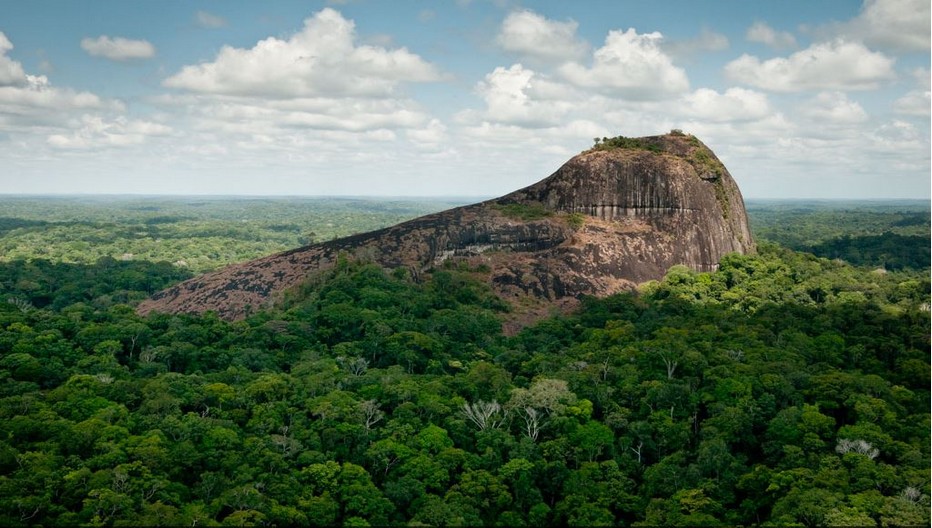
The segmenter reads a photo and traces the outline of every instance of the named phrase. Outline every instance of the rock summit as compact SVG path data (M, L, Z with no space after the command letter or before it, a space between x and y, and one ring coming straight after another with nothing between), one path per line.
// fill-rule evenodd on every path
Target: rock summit
M386 268L406 268L416 277L449 261L465 261L483 273L494 290L507 301L532 307L525 311L545 314L544 306L570 307L583 295L603 296L635 288L638 283L661 278L672 265L684 265L699 271L714 271L721 257L730 252L749 252L755 250L742 197L734 180L712 151L694 136L675 131L665 135L639 138L607 138L571 159L550 176L530 186L495 199L424 216L391 227L283 252L195 277L156 294L139 305L139 312L199 313L214 310L220 317L233 320L276 303L285 291L334 266L340 255L372 262Z

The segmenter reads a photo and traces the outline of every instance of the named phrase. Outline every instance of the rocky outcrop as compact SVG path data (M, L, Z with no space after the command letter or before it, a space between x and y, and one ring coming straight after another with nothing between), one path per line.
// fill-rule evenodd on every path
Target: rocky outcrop
M305 247L232 266L188 280L157 294L138 306L142 315L151 311L196 313L213 310L226 319L236 319L276 302L285 290L332 266L340 254L378 263L387 268L407 267L415 276L452 258L484 264L491 286L507 300L535 298L547 304L570 304L581 295L606 295L633 288L640 282L661 278L669 267L680 263L700 271L713 271L724 253L754 251L741 193L731 176L714 154L694 136L673 133L647 138L612 138L576 156L546 179L500 198L421 217L389 228Z

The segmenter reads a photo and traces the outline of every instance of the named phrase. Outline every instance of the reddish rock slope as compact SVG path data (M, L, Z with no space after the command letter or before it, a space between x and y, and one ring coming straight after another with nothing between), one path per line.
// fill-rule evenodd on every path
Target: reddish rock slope
M139 312L215 312L230 320L274 304L285 290L332 266L341 253L392 268L407 267L416 275L449 259L465 259L488 266L490 285L507 300L520 300L525 305L573 304L580 294L606 295L629 289L644 281L661 278L669 267L680 263L700 271L714 270L724 253L754 251L741 193L731 176L713 153L694 136L673 133L647 138L617 138L574 157L546 179L500 198L421 217L389 228L309 246L231 266L189 280L158 293L139 306Z

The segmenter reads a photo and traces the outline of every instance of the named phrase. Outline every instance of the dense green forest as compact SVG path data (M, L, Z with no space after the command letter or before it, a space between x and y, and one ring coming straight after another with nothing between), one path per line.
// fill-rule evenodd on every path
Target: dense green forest
M35 259L91 265L101 258L173 263L177 266L198 273L315 242L324 241L381 228L422 215L475 201L467 198L402 199L297 198L139 197L128 196L44 197L13 196L0 199L0 262ZM854 264L889 269L922 269L929 266L929 202L774 201L754 200L746 202L753 231L758 239L778 243L784 247Z
M764 241L756 255L728 255L715 273L696 273L680 266L636 293L586 300L576 313L549 318L510 337L501 333L501 319L508 309L482 282L482 271L454 263L414 280L404 272L343 259L334 270L310 280L275 309L232 324L214 316L136 315L132 306L142 298L193 273L176 265L105 257L88 262L31 258L0 263L0 525L624 525L628 526L765 524L887 526L929 525L930 487L929 266L854 266ZM811 242L882 235L894 220L890 212L882 222L861 232L819 232ZM784 223L809 221L784 210Z
M92 264L103 256L123 260L166 261L194 272L202 272L300 246L369 231L423 215L463 204L466 200L439 198L434 199L260 198L91 196L85 197L33 197L19 196L0 199L0 261L37 258L60 262Z
M788 248L832 259L840 259L854 265L872 266L883 269L928 268L930 261L930 217L929 202L909 200L895 201L818 201L759 200L748 202L747 208L753 232L757 238L778 243Z

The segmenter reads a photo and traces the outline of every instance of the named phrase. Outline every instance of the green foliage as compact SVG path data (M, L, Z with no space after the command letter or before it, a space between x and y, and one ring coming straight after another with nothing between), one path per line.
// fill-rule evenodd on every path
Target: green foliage
M508 203L506 204L495 204L494 208L499 211L508 218L524 221L531 221L543 219L553 215L553 212L545 208L543 204L535 203L526 204L518 203Z
M898 270L907 268L920 269L930 264L930 250L929 237L920 235L905 236L887 232L880 235L870 235L855 237L848 235L825 241L806 249L815 254L829 258L841 259L856 265L876 265L888 270Z
M632 138L623 136L611 137L613 138L604 137L600 139L596 137L592 151L603 151L619 149L629 149L646 150L652 152L662 152L663 149L660 143L651 140L647 138Z
M16 261L0 264L1 297L20 300L0 303L0 523L7 525L575 525L924 525L929 523L929 287L927 270L880 274L765 243L757 255L726 255L715 273L697 273L679 266L640 293L585 300L577 313L552 317L509 337L501 334L502 302L470 270L439 269L418 278L348 259L295 291L279 308L233 323L207 315L135 315L131 305L151 291L188 275L169 265L104 259L88 265ZM492 413L484 428L476 427L467 410Z
M724 167L721 163L708 148L700 146L693 150L689 160L691 164L695 167L697 173L704 177L709 179L719 177L724 174Z
M719 270L712 275L693 272L684 267L673 267L663 281L646 284L642 289L649 297L660 300L673 297L702 304L726 305L734 309L753 311L764 308L777 309L787 306L846 306L852 309L866 303L878 310L897 313L921 308L928 294L929 282L925 273L905 272L877 273L871 270L855 268L842 263L795 252L765 242L760 244L756 255L726 255L720 263Z
M571 229L578 230L584 226L586 217L584 214L576 212L571 214L567 215L566 220Z
M757 239L774 242L793 250L809 252L821 257L844 260L852 265L879 267L887 270L924 269L930 266L930 230L929 203L916 201L890 202L812 202L756 201L746 203L752 229Z
M461 200L440 199L415 201L324 198L217 198L45 197L7 197L0 201L0 261L43 259L68 263L91 264L102 258L139 261L168 261L197 273L307 244L326 241L391 225L425 214L463 204Z

